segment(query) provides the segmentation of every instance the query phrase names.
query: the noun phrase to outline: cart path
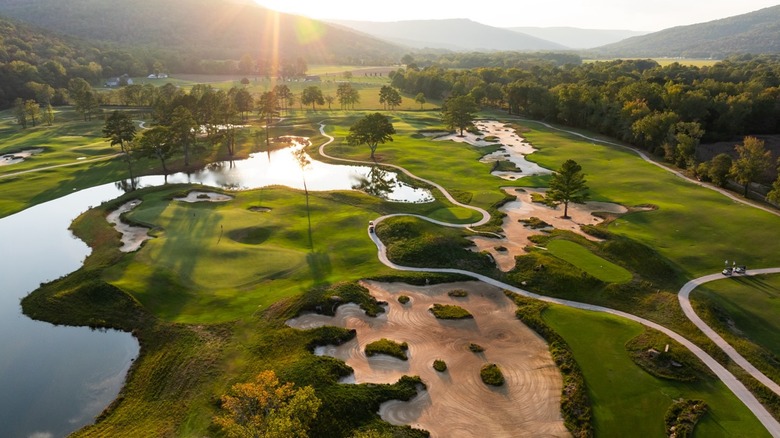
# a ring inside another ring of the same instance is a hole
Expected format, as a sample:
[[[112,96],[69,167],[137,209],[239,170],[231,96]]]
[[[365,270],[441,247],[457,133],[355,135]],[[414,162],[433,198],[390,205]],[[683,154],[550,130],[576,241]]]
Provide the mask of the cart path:
[[[540,124],[550,129],[576,136],[589,141],[619,147],[632,152],[636,154],[645,161],[662,169],[690,183],[719,193],[738,203],[762,210],[773,215],[780,216],[780,211],[776,209],[757,203],[737,195],[725,189],[708,184],[702,182],[691,178],[679,171],[668,167],[652,159],[644,152],[633,147],[615,142],[588,136],[584,134],[577,132],[557,127],[544,122],[534,120],[519,118],[510,118],[513,120]]]
[[[687,348],[717,375],[721,380],[753,413],[773,437],[780,438],[780,424],[742,383],[730,372],[702,349],[681,335],[659,324],[641,317],[622,311],[594,305],[544,296],[507,284],[481,274],[458,269],[409,267],[396,264],[388,259],[384,243],[373,233],[366,230],[368,236],[377,247],[380,262],[393,269],[405,271],[457,274],[464,275],[522,296],[564,306],[585,310],[605,313],[625,318],[662,332]],[[485,210],[458,202],[440,185],[418,177],[402,167],[394,165],[386,165],[402,172],[410,177],[432,185],[441,191],[449,201],[458,206],[480,212],[484,217],[474,224],[464,225],[456,225],[434,220],[420,215],[402,214],[383,215],[374,221],[375,226],[390,217],[411,216],[443,226],[466,228],[486,223],[491,218]],[[329,139],[319,147],[319,153],[329,159],[358,164],[378,164],[373,162],[343,159],[331,156],[325,153],[324,148],[334,141],[334,137],[325,133],[325,124],[320,122],[320,133]],[[564,131],[589,139],[590,138],[578,133]],[[622,147],[628,147],[614,143],[609,143]],[[757,375],[752,374],[754,378],[759,379]],[[644,155],[645,160],[652,162]],[[669,170],[664,167],[654,163],[664,169]],[[679,173],[681,177],[688,179]]]
[[[727,279],[721,273],[717,273],[698,278],[690,281],[681,288],[678,294],[678,300],[686,316],[710,339],[729,356],[729,358],[741,367],[751,375],[776,394],[780,396],[780,386],[775,382],[753,366],[750,362],[741,355],[726,341],[714,330],[709,326],[697,315],[692,306],[689,297],[691,292],[697,287],[706,283],[718,280]],[[767,268],[763,269],[750,270],[741,276],[748,276],[772,274],[780,273],[780,268]]]

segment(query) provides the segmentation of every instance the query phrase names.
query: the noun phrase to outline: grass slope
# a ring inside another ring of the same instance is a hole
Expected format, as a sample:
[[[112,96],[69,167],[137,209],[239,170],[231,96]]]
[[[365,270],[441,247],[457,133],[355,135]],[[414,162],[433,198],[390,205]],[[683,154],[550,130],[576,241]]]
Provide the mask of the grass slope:
[[[571,241],[558,239],[550,241],[547,245],[547,249],[554,255],[568,262],[598,279],[605,282],[612,283],[623,283],[632,280],[632,274],[625,269],[594,254],[584,247]]]
[[[641,325],[615,317],[567,308],[552,306],[543,312],[543,319],[564,338],[571,348],[584,374],[593,408],[594,427],[597,436],[664,436],[664,415],[674,400],[682,397],[705,400],[711,410],[696,427],[696,436],[717,437],[750,437],[768,436],[767,432],[749,410],[718,381],[710,380],[693,383],[686,383],[657,379],[633,364],[626,351],[625,343],[644,331]]]

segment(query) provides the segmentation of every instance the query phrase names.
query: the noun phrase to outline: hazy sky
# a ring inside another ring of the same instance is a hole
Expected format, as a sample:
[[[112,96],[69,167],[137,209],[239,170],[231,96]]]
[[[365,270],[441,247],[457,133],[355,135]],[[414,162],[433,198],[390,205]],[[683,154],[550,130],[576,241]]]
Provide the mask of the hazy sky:
[[[481,23],[499,27],[528,26],[548,27],[559,26],[604,29],[621,29],[655,31],[677,26],[704,22],[741,14],[780,4],[780,0],[534,0],[476,1],[448,0],[256,0],[259,4],[275,10],[303,15],[319,19],[340,19],[374,21],[391,21],[421,19],[467,18]]]

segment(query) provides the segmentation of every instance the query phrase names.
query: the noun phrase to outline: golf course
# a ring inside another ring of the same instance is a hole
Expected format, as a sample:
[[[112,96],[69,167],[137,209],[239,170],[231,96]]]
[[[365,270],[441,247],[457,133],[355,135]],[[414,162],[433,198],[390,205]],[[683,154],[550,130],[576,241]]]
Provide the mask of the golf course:
[[[522,423],[525,436],[664,436],[671,405],[682,400],[703,400],[707,410],[695,423],[694,436],[777,436],[780,399],[739,368],[683,314],[676,293],[690,279],[718,272],[727,258],[756,269],[780,266],[780,256],[773,244],[780,216],[734,200],[644,159],[633,150],[496,112],[479,113],[486,126],[476,137],[498,137],[498,128],[531,144],[536,151],[523,157],[546,172],[493,175],[495,163],[481,159],[502,149],[502,141],[489,145],[438,139],[428,133],[450,131],[436,110],[415,104],[383,112],[395,129],[391,141],[379,144],[371,161],[369,147],[349,143],[350,127],[382,106],[372,98],[386,79],[372,76],[357,87],[365,97],[355,110],[291,108],[270,125],[253,114],[236,132],[236,151],[232,154],[222,147],[197,152],[189,165],[178,155],[169,160],[167,178],[155,157],[134,160],[132,183],[126,158],[102,136],[103,119],[85,122],[65,107],[54,125],[21,130],[0,113],[0,132],[9,139],[0,148],[2,154],[37,148],[43,149],[18,163],[0,167],[0,216],[7,217],[106,183],[121,192],[109,199],[95,198],[70,228],[92,251],[74,272],[40,279],[41,285],[21,300],[25,316],[59,325],[132,332],[140,347],[113,402],[96,410],[97,420],[73,432],[74,436],[223,436],[214,419],[222,412],[221,396],[267,370],[298,388],[312,387],[322,406],[311,420],[311,436],[418,436],[481,433],[492,412],[454,409],[464,399],[499,407],[501,420],[491,425],[498,437]],[[692,297],[698,312],[758,367],[777,381],[776,343],[772,332],[778,276],[729,278],[703,286]],[[583,168],[592,204],[572,203],[566,219],[561,208],[541,203],[555,171],[572,157]],[[365,357],[364,345],[381,337],[408,344],[409,360]],[[117,219],[149,236],[137,250],[122,251],[121,234],[105,217],[133,200]],[[328,182],[348,166],[363,166],[357,181],[335,188],[317,180],[317,166],[328,164]],[[426,309],[435,303],[463,306],[474,320],[438,321]],[[489,389],[477,378],[481,364],[497,364],[507,378],[502,389]],[[656,359],[636,360],[630,347],[670,354],[675,365],[659,373]],[[466,297],[445,296],[452,282],[488,278],[492,283],[468,281]],[[635,319],[567,307],[569,301],[631,314]],[[668,329],[702,351],[696,354],[649,323]],[[506,293],[513,288],[557,302],[552,305]],[[122,108],[142,133],[146,114]],[[701,354],[735,378],[727,386]],[[453,385],[466,380],[465,394],[448,394],[443,385]],[[751,396],[767,415],[759,416],[742,401]],[[523,409],[503,406],[495,395],[503,394]],[[436,358],[448,363],[444,375],[430,366]],[[531,394],[543,394],[545,402],[533,410]],[[287,324],[314,316],[318,324]],[[211,84],[226,89],[236,84],[233,80]],[[434,428],[452,415],[448,430]],[[479,344],[485,352],[468,351],[469,343]],[[732,385],[742,385],[747,395],[735,394]],[[309,160],[293,160],[296,148]],[[487,324],[497,308],[504,314]]]

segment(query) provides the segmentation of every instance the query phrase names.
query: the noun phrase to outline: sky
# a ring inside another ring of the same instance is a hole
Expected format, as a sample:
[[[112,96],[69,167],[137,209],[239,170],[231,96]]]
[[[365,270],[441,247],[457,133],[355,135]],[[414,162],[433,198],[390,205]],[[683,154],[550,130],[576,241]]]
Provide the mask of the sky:
[[[392,21],[426,19],[467,18],[485,24],[498,27],[518,27],[522,26],[549,27],[565,26],[593,29],[618,29],[644,31],[656,31],[676,26],[700,23],[742,14],[780,4],[780,0],[541,0],[508,0],[479,2],[459,0],[440,1],[428,0],[255,0],[258,4],[274,10],[308,16],[317,19],[336,19],[370,21]]]

